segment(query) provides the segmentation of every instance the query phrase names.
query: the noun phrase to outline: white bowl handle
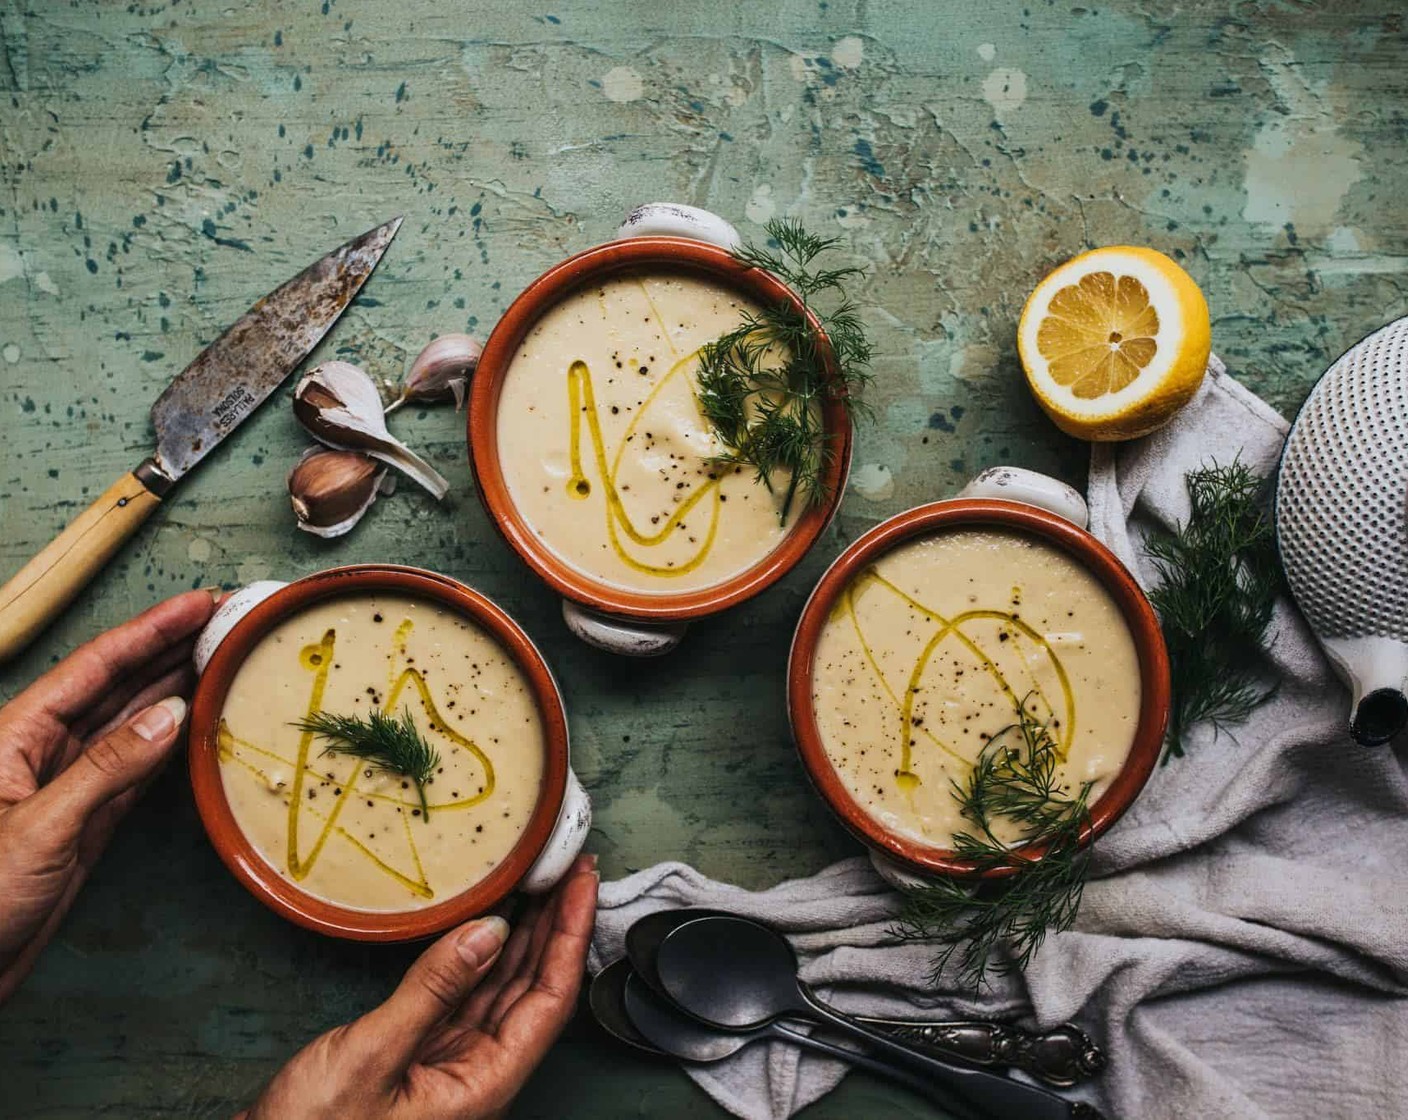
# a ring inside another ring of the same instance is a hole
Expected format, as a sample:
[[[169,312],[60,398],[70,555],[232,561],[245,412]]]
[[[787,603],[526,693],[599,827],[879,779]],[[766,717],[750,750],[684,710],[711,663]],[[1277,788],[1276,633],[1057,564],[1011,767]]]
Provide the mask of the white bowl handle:
[[[671,652],[681,641],[687,629],[688,622],[654,624],[629,621],[601,614],[565,598],[562,602],[562,614],[568,629],[577,637],[592,646],[619,655],[637,657],[655,657]]]
[[[250,584],[228,595],[222,602],[197,638],[193,653],[193,660],[198,675],[202,673],[218,646],[245,614],[256,605],[287,585],[285,581],[261,580]]]
[[[886,855],[870,849],[868,855],[874,869],[889,886],[902,892],[921,891],[933,885],[934,879],[923,876]]]
[[[1088,528],[1089,512],[1085,500],[1074,488],[1050,476],[1022,468],[1000,466],[987,469],[970,481],[959,494],[959,498],[987,498],[1014,501],[1042,508],[1063,518],[1083,529]]]
[[[633,237],[666,235],[688,238],[716,245],[731,251],[742,245],[740,235],[732,225],[712,212],[683,204],[663,202],[639,205],[629,213],[615,235],[615,240],[625,240]]]
[[[573,771],[569,769],[562,808],[555,826],[542,852],[519,884],[520,889],[529,894],[542,894],[552,889],[568,870],[584,845],[592,823],[592,809],[589,796],[581,785]]]

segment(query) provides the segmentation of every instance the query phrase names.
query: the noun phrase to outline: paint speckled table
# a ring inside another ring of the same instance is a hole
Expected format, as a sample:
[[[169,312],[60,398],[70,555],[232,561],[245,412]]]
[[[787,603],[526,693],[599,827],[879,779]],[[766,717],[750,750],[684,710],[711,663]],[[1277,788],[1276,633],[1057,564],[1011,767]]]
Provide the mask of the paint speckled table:
[[[398,212],[408,219],[378,273],[321,349],[394,378],[434,331],[486,331],[522,284],[565,255],[607,237],[630,204],[663,197],[710,207],[752,232],[771,215],[797,215],[873,267],[863,298],[877,348],[876,424],[861,431],[853,486],[835,528],[806,564],[755,604],[694,628],[683,651],[662,662],[629,666],[568,639],[553,601],[497,540],[471,490],[460,414],[402,411],[393,426],[455,482],[440,506],[405,486],[346,540],[326,543],[294,531],[282,480],[304,442],[282,397],[267,407],[189,481],[66,616],[0,678],[1,697],[90,634],[184,587],[298,575],[339,562],[389,560],[432,566],[474,584],[513,611],[555,663],[571,712],[575,763],[598,805],[593,843],[610,877],[672,855],[751,887],[810,872],[855,849],[808,788],[785,729],[782,672],[790,629],[811,583],[848,539],[891,512],[952,493],[978,468],[1009,461],[1081,479],[1085,451],[1046,424],[1021,386],[1012,333],[1025,294],[1051,264],[1096,243],[1150,243],[1180,258],[1208,293],[1216,348],[1245,382],[1289,411],[1335,354],[1408,307],[1408,42],[1397,2],[1162,4],[844,0],[462,3],[3,2],[0,12],[0,572],[7,576],[148,446],[147,405],[167,380],[259,294],[338,242]],[[12,1117],[227,1115],[304,1040],[381,998],[411,954],[329,943],[285,925],[246,896],[209,851],[179,769],[163,778],[124,829],[31,981],[0,1014],[0,1111]],[[523,1095],[517,1117],[718,1114],[678,1072],[624,1055],[579,1020]],[[917,1099],[856,1076],[808,1116],[933,1116]]]

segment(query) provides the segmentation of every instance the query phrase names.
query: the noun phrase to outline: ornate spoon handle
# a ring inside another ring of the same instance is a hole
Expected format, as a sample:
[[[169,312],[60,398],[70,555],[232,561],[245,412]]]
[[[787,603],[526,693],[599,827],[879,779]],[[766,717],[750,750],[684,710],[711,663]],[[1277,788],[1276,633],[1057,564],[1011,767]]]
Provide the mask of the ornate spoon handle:
[[[1011,1024],[974,1021],[948,1021],[940,1022],[853,1016],[858,1022],[940,1057],[956,1057],[977,1065],[1018,1069],[1052,1086],[1068,1087],[1102,1072],[1108,1062],[1103,1050],[1083,1031],[1071,1024],[1064,1024],[1044,1033],[1033,1033]]]

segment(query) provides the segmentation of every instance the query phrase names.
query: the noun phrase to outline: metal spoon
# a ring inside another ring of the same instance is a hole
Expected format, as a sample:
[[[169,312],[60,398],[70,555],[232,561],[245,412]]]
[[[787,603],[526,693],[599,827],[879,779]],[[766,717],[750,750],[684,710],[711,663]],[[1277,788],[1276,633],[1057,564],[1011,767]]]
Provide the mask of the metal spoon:
[[[751,1043],[772,1038],[833,1057],[893,1080],[925,1096],[934,1096],[933,1086],[909,1072],[863,1054],[831,1044],[775,1023],[746,1032],[727,1032],[710,1027],[674,1008],[633,971],[629,960],[622,957],[594,976],[589,988],[589,1004],[598,1023],[613,1037],[640,1051],[653,1056],[703,1064],[724,1060]]]
[[[1102,1071],[1107,1063],[1103,1052],[1085,1033],[1072,1024],[1064,1024],[1045,1032],[1031,1032],[1005,1022],[892,1019],[853,1015],[854,1021],[943,1060],[955,1060],[985,1067],[1018,1069],[1047,1084],[1065,1089]],[[632,969],[658,994],[665,994],[656,967],[656,955],[662,940],[683,924],[709,916],[739,917],[724,911],[694,908],[658,911],[636,920],[626,934],[626,948]]]
[[[734,916],[711,916],[689,921],[665,936],[654,959],[664,993],[683,1010],[725,1030],[744,1030],[762,1026],[783,1017],[802,1018],[868,1044],[870,1048],[947,1087],[977,1109],[999,1117],[1020,1116],[1027,1120],[1071,1120],[1078,1115],[1072,1103],[1050,1092],[970,1066],[955,1064],[916,1051],[828,1006],[797,975],[797,960],[787,939],[764,925]]]
[[[629,961],[623,958],[608,966],[592,980],[589,991],[589,1004],[598,1023],[608,1034],[639,1051],[655,1058],[674,1060],[677,1056],[658,1047],[641,1034],[627,1012],[625,1004],[625,986],[628,978],[632,976],[648,995],[653,993],[633,971]],[[936,1095],[931,1086],[918,1083],[912,1076],[893,1066],[887,1066],[883,1072],[873,1069],[879,1075],[895,1078],[923,1095]],[[718,1059],[729,1056],[744,1046],[765,1036],[758,1032],[726,1033],[720,1032],[720,1036],[736,1040],[736,1046]],[[1082,1102],[1076,1102],[1073,1115],[1086,1120],[1100,1120],[1099,1113]],[[873,1068],[868,1061],[863,1061],[852,1051],[846,1051],[844,1060],[865,1068]],[[680,1020],[691,1024],[697,1029],[709,1029],[680,1012],[674,1012]],[[941,1100],[951,1111],[954,1107],[952,1098]],[[655,996],[656,1002],[666,1007],[670,1006],[661,997]],[[782,1034],[793,1035],[778,1023]],[[806,1041],[797,1044],[805,1046],[811,1041]],[[698,1057],[683,1060],[699,1061]],[[790,1037],[783,1041],[795,1041]]]
[[[928,1098],[950,1103],[925,1079],[887,1062],[791,1029],[777,1021],[743,1032],[728,1032],[707,1026],[677,1009],[653,991],[637,973],[626,974],[623,994],[626,1013],[637,1030],[660,1050],[681,1060],[702,1063],[716,1062],[731,1056],[751,1043],[772,1039],[833,1058],[900,1084]]]

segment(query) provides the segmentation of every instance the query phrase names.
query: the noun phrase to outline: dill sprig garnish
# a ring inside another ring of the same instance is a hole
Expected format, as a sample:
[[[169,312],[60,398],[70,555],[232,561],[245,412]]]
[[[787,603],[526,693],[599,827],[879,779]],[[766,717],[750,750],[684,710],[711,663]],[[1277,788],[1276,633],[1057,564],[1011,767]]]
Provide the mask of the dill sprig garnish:
[[[1185,476],[1191,507],[1188,521],[1175,533],[1151,537],[1144,547],[1161,574],[1162,584],[1149,595],[1160,617],[1170,661],[1173,697],[1165,760],[1184,754],[1186,737],[1194,724],[1209,720],[1217,729],[1242,720],[1275,693],[1275,684],[1267,685],[1258,670],[1280,583],[1273,524],[1264,506],[1266,481],[1236,459],[1230,465],[1199,468]]]
[[[961,982],[980,988],[990,972],[1001,974],[1025,969],[1049,932],[1069,929],[1077,914],[1088,869],[1088,857],[1080,848],[1080,836],[1088,820],[1089,782],[1070,795],[1058,775],[1059,749],[1050,727],[1021,704],[1017,720],[988,741],[964,783],[952,783],[962,814],[977,828],[954,835],[954,851],[981,872],[1013,868],[1005,878],[979,881],[936,879],[931,886],[907,894],[896,934],[906,940],[943,941],[931,964],[931,980],[936,986],[949,961],[958,957]],[[995,832],[997,820],[1007,821],[1018,833],[1014,841],[1003,841]],[[1044,844],[1040,856],[1025,855],[1022,845]]]
[[[813,236],[794,220],[773,220],[766,224],[770,247],[744,246],[734,253],[743,264],[773,273],[798,295],[805,311],[786,301],[746,314],[739,326],[701,348],[697,392],[701,409],[727,451],[713,459],[720,465],[748,466],[771,493],[774,471],[790,473],[779,517],[785,526],[795,496],[800,492],[810,504],[825,499],[824,474],[835,453],[823,424],[822,405],[839,400],[853,417],[866,411],[858,395],[872,377],[868,367],[872,352],[855,304],[846,292],[846,283],[864,273],[857,267],[820,268],[814,262],[838,244],[838,239]]]
[[[323,754],[336,753],[356,757],[381,770],[400,775],[415,783],[424,818],[428,820],[428,804],[425,788],[440,763],[439,752],[428,743],[415,726],[409,708],[404,708],[399,719],[382,711],[372,711],[367,717],[340,715],[319,711],[293,725],[301,730],[332,741],[323,750]]]

